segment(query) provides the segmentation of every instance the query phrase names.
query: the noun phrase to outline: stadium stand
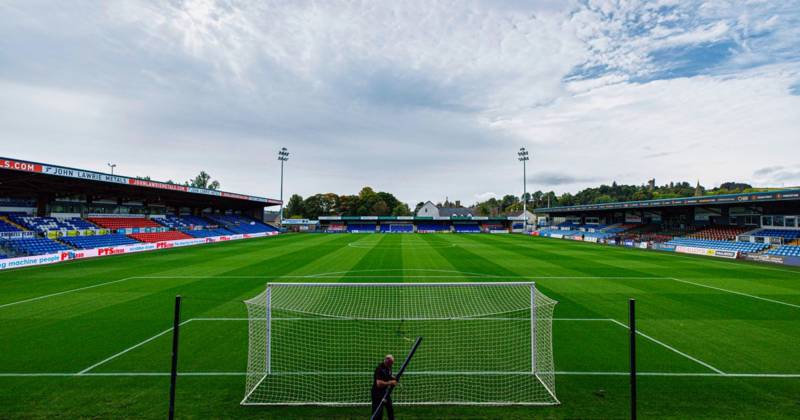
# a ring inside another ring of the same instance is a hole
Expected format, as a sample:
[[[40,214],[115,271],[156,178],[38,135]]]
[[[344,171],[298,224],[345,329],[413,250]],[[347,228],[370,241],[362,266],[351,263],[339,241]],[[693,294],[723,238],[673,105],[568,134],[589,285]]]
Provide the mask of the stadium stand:
[[[441,223],[430,223],[419,222],[417,228],[417,232],[446,232],[450,230],[449,224]]]
[[[209,222],[201,217],[195,216],[176,216],[168,215],[163,217],[152,218],[152,220],[164,226],[172,229],[183,230],[199,227],[204,227],[209,225]]]
[[[277,231],[277,229],[273,227],[244,216],[236,215],[232,214],[228,215],[213,214],[209,214],[205,217],[232,232],[240,234],[270,232]]]
[[[385,224],[385,223],[380,225],[380,231],[384,233],[413,233],[413,224],[409,223],[403,224],[391,224],[393,223]]]
[[[141,242],[155,242],[177,240],[188,239],[192,239],[192,236],[180,231],[167,231],[165,232],[161,232],[139,233],[130,234],[129,236],[134,239]]]
[[[744,253],[753,253],[762,251],[770,246],[768,244],[747,242],[722,241],[702,239],[688,238],[675,238],[665,243],[668,245],[681,246],[722,250],[743,252]]]
[[[702,229],[688,235],[689,238],[701,239],[718,240],[726,241],[735,240],[739,234],[746,232],[749,228],[733,226],[719,226],[717,227],[711,227]]]
[[[40,217],[15,215],[8,217],[14,222],[24,227],[41,233],[49,231],[96,229],[96,226],[80,218],[66,218]]]
[[[10,223],[6,220],[2,220],[5,218],[0,218],[0,232],[17,232],[22,230]]]
[[[347,223],[347,231],[349,232],[364,233],[368,233],[375,232],[376,228],[376,223]]]
[[[223,228],[218,228],[216,229],[190,230],[188,230],[183,232],[195,238],[204,238],[218,236],[225,236],[230,235],[233,233]]]
[[[626,231],[620,239],[627,240],[661,242],[666,242],[676,237],[682,237],[693,234],[696,230],[684,228],[685,229],[663,227],[657,224],[648,224],[644,225],[639,225]]]
[[[778,229],[763,229],[750,234],[753,236],[776,237],[782,238],[786,241],[791,241],[795,240],[800,239],[800,230]]]
[[[340,233],[348,231],[345,224],[340,222],[341,223],[332,223],[327,227],[325,231],[331,233]]]
[[[97,225],[105,228],[114,229],[137,228],[158,228],[163,227],[152,220],[145,218],[114,217],[113,217],[91,217],[87,220]]]
[[[123,234],[108,234],[106,235],[71,236],[66,236],[59,238],[60,241],[79,249],[87,249],[109,247],[113,246],[128,245],[139,243],[138,241]]]
[[[784,245],[774,249],[767,252],[766,255],[779,256],[785,256],[800,257],[800,246],[792,245]]]
[[[477,224],[455,224],[454,226],[456,234],[457,233],[480,233],[481,231],[480,226]]]
[[[17,238],[19,239],[2,240],[2,246],[10,250],[17,255],[38,255],[58,252],[71,249],[69,247],[61,243],[45,238]]]

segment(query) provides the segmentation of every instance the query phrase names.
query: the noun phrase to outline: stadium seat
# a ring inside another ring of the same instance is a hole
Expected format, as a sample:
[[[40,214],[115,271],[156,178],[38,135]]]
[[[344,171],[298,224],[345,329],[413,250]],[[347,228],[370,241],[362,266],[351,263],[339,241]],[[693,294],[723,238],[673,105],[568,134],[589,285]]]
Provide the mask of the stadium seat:
[[[0,219],[0,232],[17,232],[21,230],[17,227],[5,221]]]
[[[45,238],[14,238],[16,239],[2,240],[0,243],[3,247],[10,250],[15,254],[25,256],[39,255],[53,253],[70,249],[69,247],[61,243]]]
[[[22,215],[9,216],[9,219],[26,228],[32,230],[42,233],[50,231],[67,231],[91,229],[95,229],[98,227],[89,222],[79,218],[65,218],[43,217],[38,217]]]
[[[784,245],[769,251],[765,255],[782,256],[800,257],[800,246],[792,245]]]
[[[376,229],[376,223],[347,223],[347,231],[349,232],[374,233]]]
[[[213,222],[215,222],[220,226],[234,233],[239,234],[274,232],[278,230],[271,226],[245,216],[237,215],[229,215],[209,214],[204,216]]]
[[[177,240],[188,239],[192,239],[192,236],[180,231],[168,231],[164,232],[138,233],[130,234],[129,236],[134,239],[141,242],[146,242],[150,243],[155,242]]]
[[[711,249],[731,251],[736,251],[746,253],[757,253],[769,247],[769,244],[760,243],[744,242],[724,241],[689,238],[684,237],[682,238],[675,238],[665,243],[668,245],[681,246]]]
[[[417,223],[417,232],[445,232],[450,231],[450,226],[446,223],[425,222]]]
[[[750,228],[734,226],[720,226],[714,227],[705,228],[686,236],[690,238],[716,240],[729,241],[734,240],[741,234],[748,230]]]
[[[192,230],[189,230],[183,232],[195,238],[201,238],[232,235],[232,232],[226,229],[222,228],[218,228],[214,229]]]
[[[209,225],[209,221],[201,217],[195,216],[174,216],[168,215],[163,217],[153,217],[152,220],[168,228],[179,230],[184,230],[199,227],[204,227]]]
[[[145,218],[118,217],[90,217],[88,220],[97,225],[105,228],[112,229],[143,228],[158,228],[163,227],[152,220]]]
[[[138,241],[123,234],[108,234],[106,235],[71,236],[66,236],[59,238],[60,241],[79,249],[87,249],[108,247],[124,245],[129,245],[139,243]]]
[[[478,233],[482,232],[480,226],[476,223],[477,224],[454,224],[456,234],[457,233]]]
[[[380,225],[380,231],[384,233],[413,233],[413,224],[409,223],[403,223],[399,224],[391,223],[385,223]]]
[[[758,231],[751,234],[753,236],[776,237],[783,238],[786,242],[795,240],[800,239],[800,230],[788,229],[763,229]]]

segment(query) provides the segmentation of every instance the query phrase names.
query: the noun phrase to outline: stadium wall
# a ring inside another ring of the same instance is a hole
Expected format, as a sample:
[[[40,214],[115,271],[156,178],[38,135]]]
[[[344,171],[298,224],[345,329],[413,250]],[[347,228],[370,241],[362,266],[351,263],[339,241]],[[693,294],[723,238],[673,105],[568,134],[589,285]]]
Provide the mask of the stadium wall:
[[[46,265],[82,259],[119,255],[197,245],[219,242],[248,239],[277,235],[279,232],[264,232],[262,233],[237,234],[204,238],[197,238],[128,245],[79,250],[62,251],[57,253],[34,256],[0,259],[0,270]]]

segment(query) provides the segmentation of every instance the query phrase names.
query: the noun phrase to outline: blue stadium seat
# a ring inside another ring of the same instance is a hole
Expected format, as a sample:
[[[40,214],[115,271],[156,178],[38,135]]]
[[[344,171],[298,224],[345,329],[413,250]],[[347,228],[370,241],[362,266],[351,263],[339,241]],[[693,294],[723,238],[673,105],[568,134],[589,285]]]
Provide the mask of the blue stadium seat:
[[[800,257],[800,246],[792,245],[784,245],[769,251],[765,254],[767,255],[796,257]]]
[[[349,222],[347,225],[347,231],[350,232],[372,233],[376,231],[376,223]]]
[[[688,238],[675,238],[665,243],[668,245],[683,246],[701,248],[722,250],[731,251],[736,251],[746,253],[754,253],[762,251],[770,246],[768,244],[745,242],[724,241]]]
[[[381,232],[386,233],[409,233],[413,232],[413,226],[411,223],[397,224],[385,223],[380,225]]]
[[[783,238],[788,241],[794,240],[800,238],[800,230],[780,229],[763,229],[751,234],[754,236],[779,237]]]
[[[237,215],[230,215],[208,214],[204,216],[213,222],[230,231],[237,234],[261,233],[268,232],[274,232],[278,230],[271,226],[245,216]]]
[[[192,230],[188,230],[183,232],[195,238],[203,238],[219,236],[225,236],[230,235],[233,233],[227,229],[221,228],[215,229]]]
[[[13,215],[8,218],[18,224],[28,229],[42,233],[50,231],[95,229],[98,227],[89,222],[79,218],[65,218],[43,217],[39,217],[24,215]]]
[[[28,256],[54,253],[70,249],[69,247],[61,243],[45,238],[14,238],[16,239],[2,240],[1,245],[18,255]]]
[[[449,224],[447,223],[426,222],[422,222],[417,224],[417,230],[422,231],[445,232],[450,230]]]
[[[456,223],[458,224],[454,224],[456,234],[457,233],[480,233],[481,231],[480,227],[477,223],[473,224],[462,224]]]
[[[61,241],[79,249],[87,249],[108,247],[124,245],[130,245],[139,243],[140,242],[123,234],[109,234],[107,235],[70,236],[65,236],[60,238]]]

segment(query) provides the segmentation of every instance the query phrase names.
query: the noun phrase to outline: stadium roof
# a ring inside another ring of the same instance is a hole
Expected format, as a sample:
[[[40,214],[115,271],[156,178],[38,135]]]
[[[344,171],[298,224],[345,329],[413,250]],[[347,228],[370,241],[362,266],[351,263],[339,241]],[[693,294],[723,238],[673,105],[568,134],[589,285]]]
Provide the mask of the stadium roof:
[[[723,205],[786,201],[800,201],[800,189],[788,189],[763,192],[745,193],[662,199],[641,201],[619,202],[544,208],[538,208],[533,211],[538,214],[565,213],[585,211],[648,209],[671,207],[695,206]]]
[[[105,173],[42,163],[0,157],[0,175],[4,177],[2,189],[11,190],[15,184],[31,192],[42,192],[41,188],[51,186],[54,191],[56,183],[74,192],[79,192],[83,189],[91,187],[108,192],[119,190],[129,192],[133,190],[145,193],[155,193],[194,202],[221,201],[229,203],[242,203],[250,206],[260,204],[266,206],[282,204],[280,200],[272,199],[249,195],[187,186]],[[15,172],[21,175],[26,173],[35,176],[19,177],[9,177]]]

